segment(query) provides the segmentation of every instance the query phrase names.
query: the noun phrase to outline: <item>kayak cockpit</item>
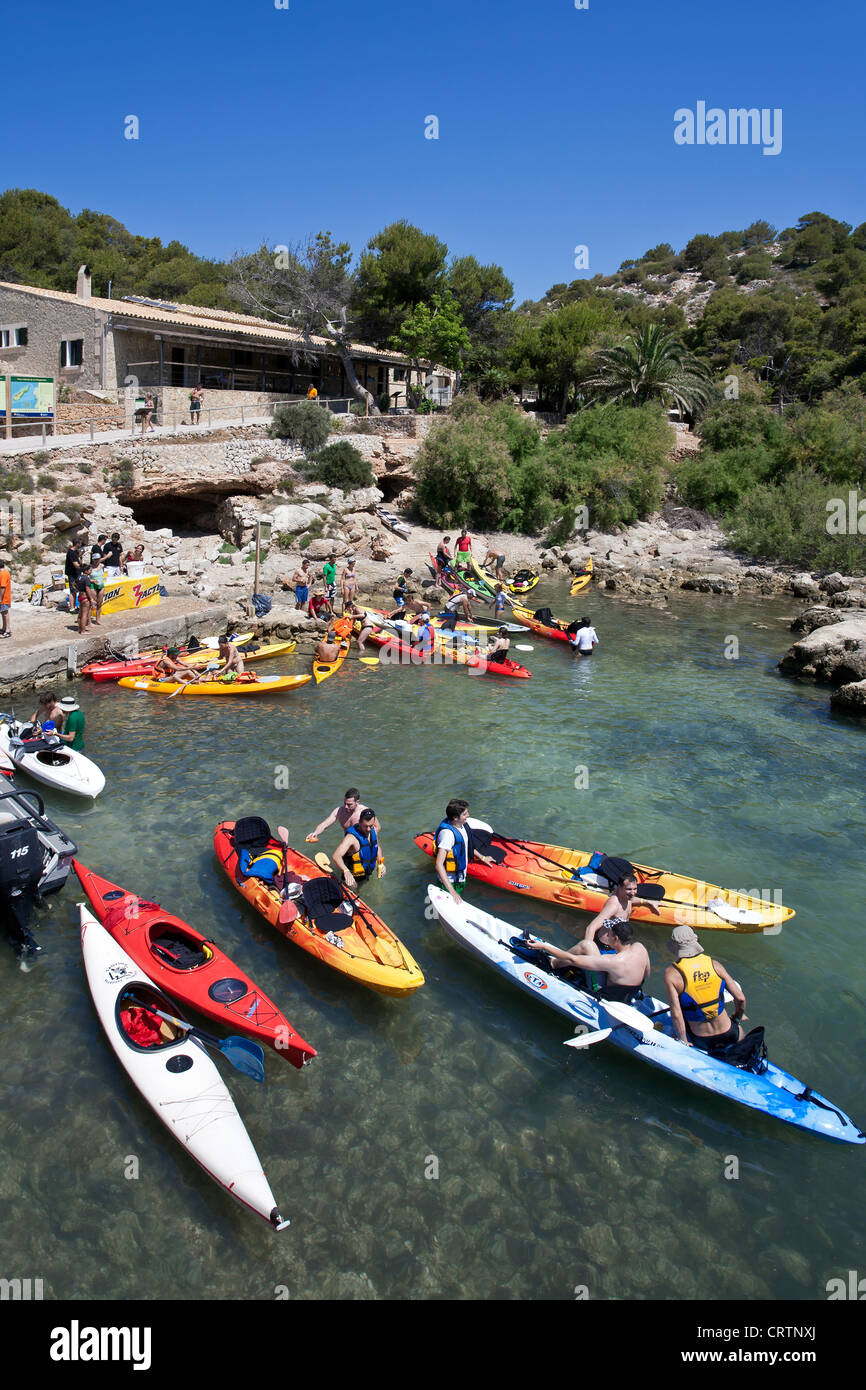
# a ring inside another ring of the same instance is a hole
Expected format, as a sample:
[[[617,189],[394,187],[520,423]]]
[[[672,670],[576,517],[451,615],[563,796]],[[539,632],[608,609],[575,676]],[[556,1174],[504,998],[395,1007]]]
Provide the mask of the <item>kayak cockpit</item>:
[[[115,1009],[118,1032],[125,1042],[133,1051],[146,1052],[170,1048],[183,1041],[186,1036],[185,1032],[159,1016],[154,1010],[167,1011],[171,1006],[162,994],[143,983],[138,983],[120,992]]]
[[[190,932],[185,931],[177,923],[158,922],[148,925],[148,941],[151,952],[162,965],[181,971],[197,970],[214,959],[214,953],[210,946],[199,937]]]

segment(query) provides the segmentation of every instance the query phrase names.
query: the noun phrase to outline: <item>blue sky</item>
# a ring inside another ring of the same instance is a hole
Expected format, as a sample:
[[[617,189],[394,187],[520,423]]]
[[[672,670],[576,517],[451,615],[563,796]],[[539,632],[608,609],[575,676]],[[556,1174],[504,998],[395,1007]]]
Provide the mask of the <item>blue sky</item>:
[[[638,4],[635,0],[588,0],[588,9],[576,11],[573,0],[437,0],[290,0],[286,11],[269,0],[153,0],[146,6],[91,0],[76,5],[47,0],[4,29],[4,150],[2,187],[39,187],[75,212],[86,206],[112,214],[136,233],[179,239],[199,254],[223,258],[262,242],[286,243],[326,227],[359,252],[371,234],[402,216],[445,240],[452,253],[500,263],[515,283],[517,298],[539,298],[552,283],[575,279],[574,247],[588,245],[590,274],[608,272],[662,240],[680,248],[695,232],[740,227],[761,216],[783,228],[815,208],[856,224],[866,220],[866,89],[861,72],[866,26],[861,6],[849,0],[825,8],[793,0],[781,8],[733,0],[723,5]],[[707,106],[783,109],[783,151],[768,157],[756,146],[676,146],[674,110]],[[140,139],[124,140],[124,117],[139,117]],[[439,140],[424,139],[425,116],[439,117]]]

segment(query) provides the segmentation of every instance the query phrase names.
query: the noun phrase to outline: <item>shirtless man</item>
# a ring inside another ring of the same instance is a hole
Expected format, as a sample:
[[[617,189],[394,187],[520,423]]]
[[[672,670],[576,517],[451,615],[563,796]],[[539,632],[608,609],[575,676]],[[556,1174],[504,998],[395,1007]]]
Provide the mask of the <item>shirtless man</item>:
[[[217,665],[215,669],[207,675],[207,680],[215,680],[227,673],[232,671],[242,676],[245,669],[243,659],[237,648],[232,644],[227,636],[220,636],[219,641],[219,659],[222,664]]]
[[[306,838],[307,843],[316,842],[320,834],[336,821],[345,832],[358,823],[362,811],[368,809],[360,800],[360,794],[358,788],[350,787],[345,793],[342,805],[336,807]],[[374,820],[374,826],[377,832],[380,828],[378,820]]]
[[[34,729],[48,721],[53,721],[59,730],[63,727],[64,712],[60,707],[56,694],[53,690],[49,690],[40,695],[36,711],[31,717],[30,722]]]
[[[458,612],[468,622],[472,622],[474,618],[470,596],[464,593],[454,593],[447,601],[444,609],[440,612],[439,617],[443,620],[442,624],[443,628],[448,628],[453,631],[456,627]]]
[[[740,1021],[747,1021],[745,995],[741,988],[720,963],[705,953],[693,929],[685,925],[675,927],[667,946],[674,957],[674,963],[666,968],[664,977],[674,1029],[679,1040],[689,1046],[694,1046],[713,1055],[741,1039]],[[724,1006],[726,986],[735,1001],[733,1017],[729,1018]]]
[[[340,652],[340,645],[337,640],[336,633],[331,628],[325,637],[317,643],[314,653],[314,661],[329,663],[336,660]]]
[[[528,944],[545,951],[556,965],[600,972],[605,975],[605,982],[597,992],[599,998],[630,1004],[650,973],[650,961],[645,946],[634,940],[632,923],[622,919],[612,920],[608,917],[598,927],[599,943],[613,952],[603,954],[593,942],[585,939],[567,951],[531,937]]]
[[[504,662],[508,656],[510,641],[506,626],[501,626],[495,639],[483,654],[488,662]]]

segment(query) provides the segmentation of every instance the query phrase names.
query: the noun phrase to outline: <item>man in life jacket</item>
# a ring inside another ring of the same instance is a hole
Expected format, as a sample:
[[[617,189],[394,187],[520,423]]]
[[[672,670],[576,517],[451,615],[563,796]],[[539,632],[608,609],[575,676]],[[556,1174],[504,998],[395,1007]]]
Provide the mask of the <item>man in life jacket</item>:
[[[693,929],[685,925],[675,927],[667,945],[675,960],[666,968],[664,977],[674,1029],[680,1041],[715,1055],[738,1041],[743,1034],[739,1022],[747,1020],[745,996],[739,984],[731,977],[720,963],[705,953]],[[726,1012],[724,1005],[726,986],[735,1002],[732,1020]]]
[[[343,878],[344,883],[350,888],[355,888],[358,882],[376,876],[383,877],[386,871],[384,859],[377,834],[375,812],[367,807],[361,814],[357,824],[351,827],[333,855],[333,861]],[[348,866],[344,859],[347,855],[349,859]]]
[[[455,901],[459,902],[465,888],[468,866],[475,860],[491,866],[496,861],[482,853],[475,847],[471,828],[468,823],[469,817],[468,803],[462,799],[452,799],[446,807],[445,817],[435,831],[436,856],[435,869],[441,883]]]

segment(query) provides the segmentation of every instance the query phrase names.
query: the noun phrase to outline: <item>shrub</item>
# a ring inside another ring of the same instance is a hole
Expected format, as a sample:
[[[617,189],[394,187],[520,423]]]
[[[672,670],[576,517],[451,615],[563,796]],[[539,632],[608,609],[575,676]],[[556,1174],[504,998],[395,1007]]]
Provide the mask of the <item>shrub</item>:
[[[94,468],[93,463],[83,459],[77,465],[78,469],[83,475],[88,476],[92,475]]]
[[[228,541],[224,541],[219,552],[222,555],[229,555],[238,552],[238,548],[232,543]]]
[[[44,450],[39,450],[33,456],[33,461],[34,466],[41,467],[47,464],[50,459],[50,455],[48,451]]]
[[[14,464],[0,465],[0,487],[7,493],[18,492],[28,494],[34,492],[34,483],[29,471]]]
[[[476,402],[473,407],[467,403],[461,411],[455,410],[431,431],[420,450],[415,470],[417,479],[416,502],[421,519],[434,526],[450,527],[464,525],[484,528],[497,527],[508,513],[512,490],[508,472],[512,459],[503,432],[491,418],[492,412]]]
[[[765,446],[775,451],[780,446],[785,433],[785,426],[779,416],[767,406],[755,400],[745,399],[741,397],[737,400],[723,400],[710,407],[701,418],[700,431],[703,450],[721,451],[747,445]]]
[[[38,475],[37,483],[38,487],[43,490],[54,490],[57,485],[57,480],[55,476],[51,474],[46,473]]]
[[[775,463],[774,455],[762,443],[750,443],[716,452],[705,452],[679,465],[676,471],[676,480],[683,499],[689,506],[719,514],[726,514],[738,504],[741,498],[758,484],[768,479],[772,473]]]
[[[294,543],[295,533],[291,532],[281,532],[272,537],[272,541],[278,548],[287,550],[291,548]]]
[[[727,531],[732,544],[745,553],[766,561],[803,565],[813,569],[836,570],[849,574],[866,572],[866,535],[832,535],[827,532],[828,504],[833,494],[833,485],[813,469],[802,468],[790,473],[778,485],[760,484],[744,494],[731,516]]]
[[[340,488],[347,492],[355,489],[372,485],[374,480],[369,461],[345,438],[318,451],[308,471],[312,477],[331,487]]]
[[[313,402],[299,402],[292,404],[283,404],[276,407],[269,431],[271,437],[290,440],[295,443],[307,454],[312,454],[326,443],[332,428],[332,421],[330,413],[327,409]]]

